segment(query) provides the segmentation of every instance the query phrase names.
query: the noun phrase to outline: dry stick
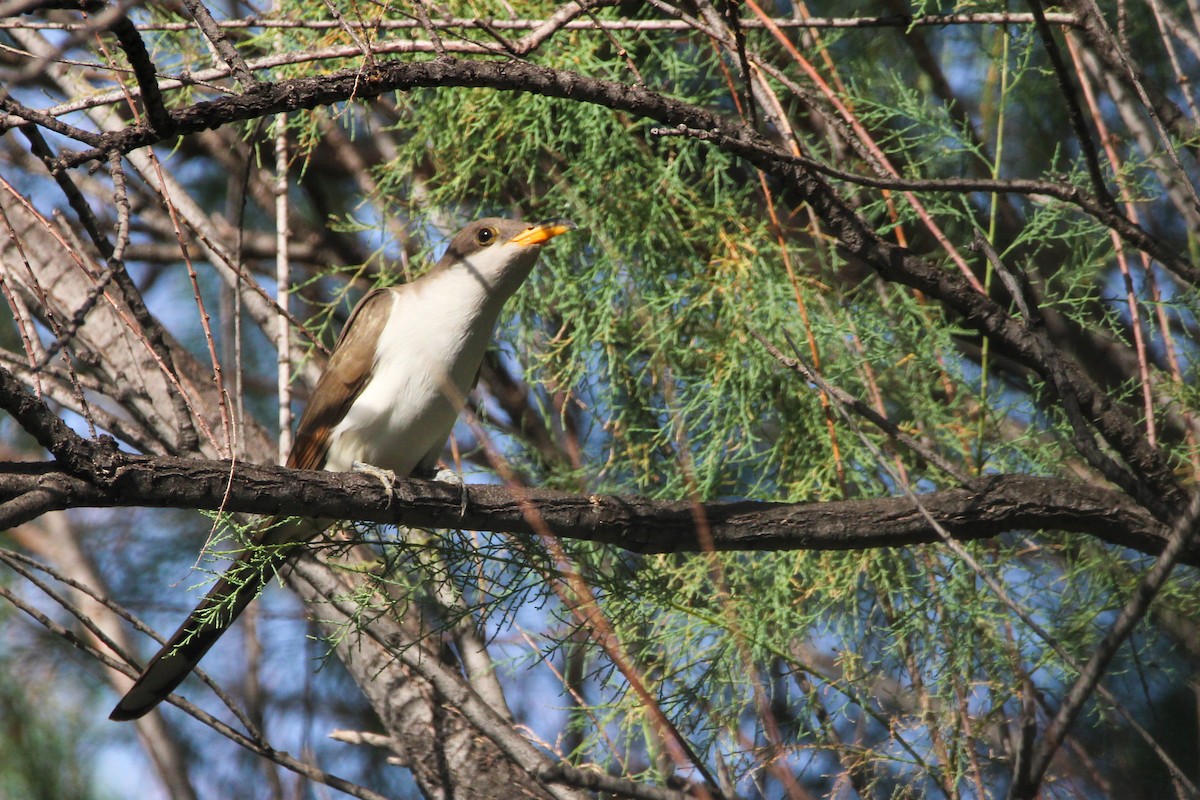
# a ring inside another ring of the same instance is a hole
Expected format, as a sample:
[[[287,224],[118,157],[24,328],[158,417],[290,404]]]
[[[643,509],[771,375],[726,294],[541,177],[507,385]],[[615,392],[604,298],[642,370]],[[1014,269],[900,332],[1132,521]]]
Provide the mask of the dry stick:
[[[1110,229],[1109,234],[1114,246],[1114,253],[1126,292],[1126,304],[1130,317],[1129,329],[1132,335],[1137,362],[1147,436],[1147,440],[1152,447],[1157,445],[1157,434],[1154,413],[1154,397],[1147,352],[1146,335],[1143,328],[1137,293],[1130,270],[1129,261],[1118,234]],[[1131,219],[1136,219],[1136,207],[1130,202],[1127,180],[1120,175],[1121,159],[1115,147],[1076,47],[1071,37],[1066,37],[1066,44],[1079,80],[1080,87],[1108,160],[1113,169],[1119,203],[1126,208]],[[1151,265],[1146,264],[1147,280],[1153,281]],[[1164,329],[1164,333],[1169,337],[1169,331]],[[1152,287],[1151,294],[1157,294]],[[1146,253],[1141,256],[1146,261]]]
[[[69,475],[86,481],[94,471],[95,465],[96,442],[86,440],[77,434],[52,412],[44,403],[32,396],[18,380],[6,369],[0,366],[0,407],[7,411],[22,428],[55,457],[56,461]]]
[[[596,642],[625,679],[648,713],[656,734],[662,739],[668,753],[677,764],[694,769],[704,782],[693,787],[702,798],[710,797],[709,788],[718,800],[723,796],[716,780],[679,729],[666,714],[647,686],[640,669],[628,656],[615,630],[584,577],[573,566],[570,558],[536,503],[529,500],[527,493],[505,461],[494,450],[478,419],[468,416],[468,423],[475,429],[477,437],[491,457],[502,479],[517,495],[520,511],[553,559],[558,574],[551,582],[554,592]],[[688,502],[690,516],[693,520],[697,517],[696,503]],[[699,515],[705,516],[701,508]]]
[[[744,82],[754,81],[750,92],[741,92],[721,59],[720,64],[725,81],[730,90],[739,119],[746,125],[746,107],[757,94],[763,96],[762,111],[768,125],[775,127],[777,136],[785,141],[790,154],[800,156],[800,142],[789,122],[775,91],[759,69],[750,78],[749,65],[745,64]],[[820,367],[820,353],[810,323],[808,311],[786,243],[783,228],[777,213],[777,205],[763,169],[755,169],[770,222],[806,336],[811,356],[816,366]],[[833,415],[827,397],[820,395],[820,400],[829,435],[835,471],[839,486],[845,491],[845,469]],[[709,5],[705,5],[706,17],[717,17],[712,24],[722,24]],[[723,45],[721,37],[710,35],[715,49]],[[738,41],[741,47],[739,54],[743,62],[746,57],[743,38]],[[751,119],[755,117],[755,105],[749,107]]]
[[[1021,709],[1019,733],[1013,763],[1012,772],[1013,776],[1027,775],[1034,758],[1037,733],[1038,733],[1036,691],[1031,679],[1026,672],[1022,669],[1021,682]],[[1020,778],[1014,777],[1014,782]]]
[[[481,29],[534,28],[531,32],[511,47],[519,54],[528,53],[560,29],[591,30],[596,25],[573,20],[579,14],[580,4],[568,3],[545,20],[488,21],[464,20],[431,23],[437,28],[462,27],[477,27]],[[356,46],[340,46],[268,56],[248,62],[250,70],[257,70],[309,61],[351,57],[360,52]],[[930,17],[912,19],[914,25],[989,24],[1030,22],[1029,15],[981,14]],[[692,19],[674,20],[599,20],[601,30],[700,30]],[[162,89],[201,85],[231,75],[230,67],[214,67],[163,80],[159,83]],[[46,110],[46,114],[59,115],[110,103],[125,96],[119,91],[90,94],[85,98],[56,105]],[[336,22],[314,22],[250,19],[221,23],[233,27],[249,27],[260,24],[267,27],[319,30],[339,26]],[[375,53],[433,52],[433,43],[419,40],[392,40],[375,43]],[[774,27],[874,27],[869,18],[845,20],[846,25],[822,24],[831,21],[813,18],[808,21],[790,20],[770,20]],[[465,40],[443,44],[446,50],[476,54],[492,52],[481,43]],[[394,20],[375,23],[346,23],[355,27],[411,28],[420,26],[416,21]],[[6,24],[0,19],[0,28],[51,29],[73,29],[71,25],[54,23]],[[185,23],[162,23],[137,26],[142,30],[190,30],[192,26]],[[1074,19],[1071,15],[1049,14],[1046,18],[1057,24],[1071,24]],[[907,18],[888,18],[887,27],[907,27]],[[744,27],[764,27],[760,20],[746,19],[741,22]],[[768,64],[757,63],[759,67],[771,71]],[[130,87],[129,94],[134,96],[140,91]],[[224,91],[221,87],[212,84],[213,91]],[[97,68],[112,69],[101,65],[89,65]],[[0,119],[0,128],[8,127]]]
[[[1190,504],[1178,517],[1172,528],[1168,544],[1136,586],[1133,594],[1104,638],[1095,648],[1093,656],[1082,670],[1063,701],[1058,712],[1045,731],[1042,745],[1025,780],[1011,789],[1010,796],[1017,798],[1033,798],[1050,763],[1078,715],[1099,684],[1110,662],[1141,619],[1148,613],[1150,605],[1162,589],[1186,549],[1200,532],[1200,491],[1193,491]],[[1185,777],[1182,782],[1194,796],[1197,790]]]
[[[252,753],[275,763],[299,776],[364,800],[392,800],[365,787],[313,766],[267,744],[241,733],[189,702],[172,693],[166,700],[223,736]]]
[[[363,26],[351,26],[334,3],[329,0],[323,0],[324,4],[332,17],[349,37],[360,51],[366,64],[373,67],[377,62],[371,46],[359,33],[358,28]],[[282,52],[283,48],[281,40],[277,40],[277,45]]]
[[[120,630],[120,615],[109,608],[91,584],[103,585],[93,566],[85,557],[74,539],[56,535],[67,533],[71,526],[65,514],[52,514],[37,520],[34,524],[17,529],[17,539],[55,562],[61,562],[61,568],[78,576],[72,579],[53,570],[46,570],[49,576],[59,575],[61,582],[57,590],[68,596],[116,642],[128,650],[133,650],[128,636]],[[179,800],[196,800],[195,792],[185,776],[182,757],[176,737],[165,726],[161,714],[153,714],[139,721],[136,726],[139,736],[145,745],[170,796]],[[131,683],[124,674],[105,669],[108,684],[119,693],[123,693]],[[40,564],[34,557],[21,562],[29,565],[31,569],[40,570]],[[102,643],[89,636],[89,643],[106,650]],[[60,541],[41,541],[47,533],[56,534],[52,538]],[[16,554],[9,552],[9,557],[20,558]]]
[[[617,5],[613,0],[595,1],[577,0],[564,4],[543,21],[533,21],[532,30],[513,45],[519,54],[528,54],[537,48],[559,30],[565,29],[588,30],[594,29],[594,17],[591,13],[592,9]],[[488,21],[489,26],[496,28],[506,27],[503,20]],[[586,10],[592,22],[575,22],[576,18],[582,15]]]
[[[206,420],[197,414],[196,419],[217,453],[232,456],[233,424],[230,418],[226,392],[222,378],[221,366],[215,350],[215,341],[211,330],[210,321],[199,287],[197,274],[183,238],[175,207],[168,195],[164,193],[163,197],[191,283],[211,363],[224,439],[224,452],[221,444],[215,438]],[[155,69],[136,30],[132,30],[126,20],[125,35],[117,36],[134,68],[140,85],[150,82],[152,89],[143,91],[143,102],[147,105],[152,129],[167,136],[174,132],[174,121],[163,106],[156,82]],[[199,448],[199,438],[191,428],[185,428],[177,446],[185,452]],[[158,173],[159,185],[165,185],[160,162],[151,152],[149,162]],[[191,409],[190,399],[182,396],[184,391],[180,385],[181,405]],[[133,282],[119,283],[128,295]],[[110,160],[119,158],[119,153],[110,153]],[[178,385],[174,375],[168,377]],[[203,6],[199,6],[202,13],[207,13]],[[166,118],[156,121],[156,116]],[[192,430],[192,435],[187,435],[187,430]],[[203,28],[202,19],[197,22]],[[113,258],[106,253],[111,263]],[[198,6],[200,0],[193,0]]]
[[[45,348],[40,358],[33,368],[37,372],[44,371],[56,355],[73,340],[100,298],[105,294],[115,275],[114,269],[107,263],[99,278],[89,291],[65,325],[58,326],[58,333],[54,340]]]
[[[210,11],[198,0],[183,0],[184,5],[201,31],[214,46],[221,57],[229,66],[233,73],[247,90],[259,83],[242,57],[229,41],[222,28],[217,24]]]
[[[686,495],[692,503],[696,538],[707,563],[709,578],[717,588],[716,601],[721,610],[722,624],[734,638],[736,647],[745,664],[748,682],[752,687],[755,709],[768,745],[778,753],[785,752],[785,746],[779,731],[778,723],[768,703],[747,644],[749,638],[737,623],[731,591],[716,553],[711,527],[705,514],[698,490],[687,427],[681,415],[670,412],[676,402],[675,379],[668,367],[657,375],[662,388],[664,407],[669,413],[677,460],[684,480]],[[810,798],[809,794],[802,788],[786,765],[777,758],[766,758],[765,769],[774,775],[789,798]]]
[[[356,630],[422,679],[473,728],[485,737],[518,768],[534,776],[547,765],[547,757],[463,681],[461,674],[445,665],[396,621],[383,614],[371,624],[358,626]],[[354,600],[347,597],[345,583],[335,579],[330,570],[315,560],[302,558],[292,567],[291,580],[306,583],[317,596],[326,598],[330,607],[348,622],[361,618],[362,610]]]
[[[162,195],[173,193],[176,206],[182,209],[194,236],[206,249],[219,275],[228,283],[234,283],[238,267],[217,240],[217,233],[212,230],[205,214],[178,186],[170,174],[155,173],[152,155],[115,148],[130,155],[131,162],[146,179],[148,183]],[[268,329],[279,309],[265,288],[253,280],[246,282],[254,293],[255,302],[245,305],[262,328]],[[88,94],[91,89],[73,75],[61,70],[50,70],[48,75],[68,94]],[[35,53],[45,53],[51,50],[49,43],[31,31],[14,30],[13,34],[23,46]],[[110,114],[105,118],[94,117],[101,126],[109,130],[105,137],[130,128]],[[112,99],[119,100],[126,97],[124,86]],[[112,148],[104,148],[102,157],[109,158]],[[297,329],[309,335],[298,321],[293,321]],[[207,127],[215,127],[227,121],[223,120]],[[62,166],[61,155],[54,167]],[[132,97],[136,89],[128,89],[128,95]],[[139,125],[131,129],[150,129]],[[153,184],[157,174],[159,185]]]
[[[32,385],[39,399],[43,397],[48,388],[41,381],[47,371],[36,369],[37,353],[40,346],[40,340],[31,335],[32,317],[26,305],[18,293],[13,290],[2,271],[0,271],[0,290],[8,304],[21,339],[25,362],[21,361],[7,351],[0,350],[0,362],[6,363],[14,369],[22,373]],[[15,240],[11,221],[6,213],[0,212],[10,239]],[[29,269],[28,257],[18,246],[25,268]],[[54,378],[60,382],[67,382],[61,375],[55,374]],[[11,188],[5,183],[3,189]]]
[[[1150,0],[1150,4],[1154,9],[1156,14],[1163,14],[1164,24],[1170,35],[1177,36],[1191,53],[1193,58],[1200,57],[1200,36],[1190,28],[1185,25],[1172,9],[1163,5],[1160,0]],[[1195,81],[1180,73],[1181,83],[1189,83]],[[1199,10],[1196,5],[1194,0],[1188,0],[1193,11]],[[1193,119],[1200,118],[1200,112],[1193,113]]]
[[[124,171],[120,153],[112,152],[109,159],[110,175],[113,185],[114,205],[117,210],[116,235],[117,241],[113,248],[112,257],[119,261],[123,260],[124,253],[129,243],[131,207],[128,198]]]
[[[1094,141],[1085,123],[1076,90],[1058,47],[1051,29],[1045,18],[1041,0],[1030,0],[1030,6],[1035,18],[1036,27],[1051,64],[1067,107],[1070,124],[1075,131],[1078,143],[1085,160],[1094,191],[1102,206],[1109,209],[1116,209],[1116,203],[1107,186]]]
[[[915,16],[899,14],[870,17],[771,17],[771,24],[782,29],[860,29],[964,26],[969,25],[1032,25],[1035,21],[1032,14],[1020,12],[984,12]],[[448,18],[431,20],[432,27],[439,30],[459,28],[471,29],[522,30],[539,29],[564,12],[562,7],[547,19],[525,18],[510,19]],[[321,30],[342,27],[337,21],[247,17],[217,21],[216,26],[223,29],[270,28]],[[601,29],[612,31],[660,31],[671,32],[691,30],[691,26],[679,20],[655,20],[621,18],[599,20]],[[20,27],[33,29],[75,31],[88,26],[83,24],[45,20],[13,20],[21,11],[9,13],[6,5],[0,5],[0,30]],[[425,28],[417,19],[382,19],[368,22],[349,22],[354,27],[387,30]],[[195,26],[184,22],[150,21],[136,25],[140,31],[191,31]],[[1044,15],[1050,24],[1077,27],[1081,24],[1074,13],[1048,12]],[[569,22],[556,26],[570,30],[589,31],[597,28],[589,22]],[[766,28],[762,21],[744,17],[739,23],[746,28]],[[615,3],[591,3],[588,8],[611,6]],[[45,6],[40,0],[23,0],[28,4]],[[569,3],[578,9],[582,3]],[[578,17],[579,11],[567,13]]]
[[[10,550],[0,549],[0,563],[4,563],[40,590],[49,598],[89,628],[96,638],[127,664],[134,665],[134,669],[121,665],[113,668],[130,677],[137,677],[136,659],[121,648],[100,631],[85,614],[34,574],[34,570],[42,572],[58,582],[84,593],[130,624],[137,630],[148,635],[160,645],[166,642],[163,637],[122,606],[89,586],[73,579],[50,566]],[[265,737],[240,709],[235,701],[203,670],[197,668],[192,671],[237,718],[256,741],[265,742]],[[56,509],[47,506],[37,516]]]
[[[223,433],[224,447],[214,438],[206,423],[202,426],[209,435],[210,442],[220,456],[230,458],[234,457],[234,432],[235,422],[231,417],[229,405],[229,395],[224,384],[222,367],[216,348],[215,337],[212,330],[211,317],[207,310],[200,287],[198,274],[183,237],[173,205],[168,202],[167,210],[176,226],[176,233],[181,253],[191,285],[194,299],[212,370],[212,376]]]
[[[1182,66],[1172,35],[1177,36],[1182,39],[1192,52],[1193,57],[1200,56],[1200,41],[1189,31],[1178,23],[1168,9],[1164,8],[1160,0],[1149,0],[1149,5],[1154,16],[1160,39],[1167,54],[1177,84],[1189,109],[1193,120],[1200,119],[1200,109],[1196,104],[1192,87],[1194,79],[1189,77]]]
[[[812,64],[779,29],[773,29],[768,25],[768,29],[796,64],[800,66],[811,81],[821,89],[821,93],[853,130],[855,134],[851,141],[862,146],[867,163],[875,170],[893,176],[898,176],[899,172],[860,119],[836,91],[832,89]],[[905,193],[905,198],[916,213],[924,226],[956,265],[963,276],[974,289],[981,294],[986,294],[983,286],[953,242],[942,229],[921,200],[913,193]],[[759,18],[765,20],[770,19],[755,0],[743,0]]]
[[[518,58],[526,54],[519,52],[512,42],[507,38],[498,30],[491,26],[488,22],[481,20],[480,28],[498,44],[506,54]],[[437,45],[435,43],[435,50]]]
[[[963,485],[969,486],[975,481],[972,477],[931,448],[927,447],[906,433],[893,422],[880,414],[867,403],[854,397],[839,387],[829,383],[816,371],[809,368],[804,361],[786,356],[757,330],[751,329],[751,333],[775,360],[788,369],[798,372],[807,380],[815,384],[823,394],[872,423],[899,444],[910,449],[923,460],[950,476]],[[793,350],[799,349],[790,339],[790,335],[785,333]]]
[[[62,582],[79,589],[79,582],[63,580],[65,576],[50,568],[31,559],[15,558],[15,552],[0,548],[0,562],[38,589],[43,595],[65,611],[82,625],[102,644],[122,659],[130,662],[130,655],[108,636],[93,619],[66,596],[53,588],[35,573],[41,571]],[[85,594],[108,606],[99,594],[88,588]]]
[[[363,800],[388,800],[381,795],[305,763],[235,730],[177,695],[170,695],[168,701],[240,746],[310,780],[332,787]],[[68,642],[106,667],[133,677],[133,670],[93,647],[3,586],[0,586],[0,596],[34,619],[52,634]]]
[[[1047,644],[1069,669],[1083,675],[1085,668],[1025,610],[1013,600],[1004,587],[965,550],[957,539],[938,522],[908,484],[903,482],[887,462],[886,457],[856,423],[848,408],[838,404],[836,409],[875,458],[880,467],[890,474],[905,496],[929,523],[943,543],[984,582],[991,592],[1037,636]],[[1112,693],[1100,684],[1098,674],[1088,690],[1097,692],[1116,709],[1130,727],[1134,729],[1155,752],[1176,780],[1195,794],[1196,789],[1189,779],[1155,740],[1151,733],[1144,728]],[[1178,542],[1173,532],[1170,545],[1177,545],[1179,550],[1173,554],[1172,566],[1190,542]],[[1200,493],[1193,495],[1192,506],[1200,513]],[[1065,728],[1059,738],[1060,745],[1067,732]],[[1156,565],[1168,554],[1165,548]],[[1048,758],[1042,768],[1043,773],[1049,762]],[[1135,603],[1141,593],[1129,602]]]
[[[1149,303],[1158,321],[1161,344],[1172,380],[1178,386],[1183,386],[1184,378],[1172,332],[1167,306],[1162,300],[1155,271],[1150,261],[1150,254],[1143,249],[1140,254],[1142,265],[1142,276],[1149,294]],[[1104,127],[1104,120],[1084,70],[1080,50],[1075,37],[1069,35],[1065,40],[1074,65],[1081,76],[1080,82],[1093,117],[1096,122],[1110,162],[1116,166],[1119,175],[1120,160],[1112,139]],[[1152,396],[1149,386],[1151,380],[1148,367],[1139,352],[1139,366],[1141,370],[1147,406],[1146,415],[1148,430],[1153,431],[1153,418]],[[1190,423],[1186,432],[1186,439],[1192,446],[1192,461],[1194,470],[1200,474],[1200,451],[1195,448],[1196,432],[1192,414],[1186,409],[1181,409],[1181,416]],[[1137,204],[1130,200],[1124,182],[1117,184],[1121,190],[1120,199],[1131,222],[1136,225],[1141,225]],[[1162,9],[1157,0],[1151,0],[1156,14]],[[1113,241],[1116,249],[1120,254],[1120,239]],[[1186,211],[1180,204],[1176,203],[1177,208]],[[1191,93],[1185,91],[1190,103]],[[1140,334],[1140,329],[1135,327],[1135,334]]]
[[[87,596],[104,607],[110,612],[127,622],[137,630],[152,636],[156,635],[153,630],[125,608],[91,586],[68,575],[47,564],[20,552],[0,548],[0,559],[15,569],[17,565],[24,565],[26,568],[44,573],[53,579]],[[114,648],[118,654],[127,659],[125,654]],[[159,644],[163,643],[160,637]]]
[[[93,147],[102,145],[101,135],[93,131],[89,131],[65,123],[48,113],[27,107],[11,98],[4,98],[0,103],[0,109],[4,114],[45,128],[67,138],[82,142]],[[10,126],[18,126],[22,123],[4,119],[0,116],[0,128],[6,128]]]
[[[26,614],[53,635],[67,642],[79,650],[97,660],[104,666],[117,671],[124,671],[128,668],[105,653],[92,646],[78,636],[75,632],[64,627],[5,586],[0,585],[0,599],[6,600],[16,608]]]
[[[253,70],[264,70],[276,67],[318,61],[354,58],[362,54],[356,45],[337,46],[268,55],[248,62]],[[132,86],[98,93],[88,92],[77,99],[54,105],[40,111],[28,110],[32,114],[59,116],[140,96],[140,88]],[[192,72],[186,71],[174,76],[165,76],[158,82],[161,90],[195,87],[203,87],[215,93],[226,94],[227,90],[215,82],[231,75],[233,71],[227,66],[216,66]],[[373,51],[377,54],[432,52],[432,44],[422,40],[390,40],[373,44]],[[485,45],[469,41],[448,43],[446,51],[477,55],[497,53]],[[120,68],[105,64],[87,63],[58,58],[54,63],[119,73]],[[72,137],[85,142],[81,135],[100,136],[98,134],[70,129]],[[0,131],[21,124],[0,119]],[[23,120],[25,112],[12,111],[14,115]],[[22,32],[31,32],[24,29],[15,29]],[[37,123],[37,117],[28,119]]]
[[[292,397],[291,386],[293,353],[291,328],[288,317],[292,293],[289,248],[290,243],[289,160],[288,114],[281,112],[273,117],[274,130],[273,145],[274,150],[275,234],[275,277],[277,302],[284,313],[278,317],[274,333],[277,356],[276,369],[278,442],[277,456],[280,464],[286,464],[292,445]],[[346,28],[368,63],[374,65],[374,57],[366,44],[350,28]],[[285,50],[283,32],[275,32],[274,45],[280,51]],[[335,19],[345,22],[330,0],[325,0],[325,4],[335,15]],[[283,7],[277,0],[277,8]]]
[[[440,36],[432,25],[425,2],[425,0],[415,0],[414,6],[415,14],[420,22],[431,42],[435,52],[439,58],[443,58],[447,55],[444,45]]]
[[[72,359],[63,358],[73,395],[73,402],[86,423],[90,437],[94,439],[96,435],[95,421]],[[50,308],[36,274],[22,250],[25,269],[29,270],[30,284],[35,287],[44,305],[44,318],[57,340],[68,341],[73,334],[65,331],[59,318]],[[21,130],[31,144],[31,149],[44,163],[53,156],[36,126],[23,126]],[[75,331],[98,296],[85,297],[83,306],[68,323],[76,323]],[[72,190],[76,187],[63,175],[54,175],[60,184],[66,183]],[[82,245],[73,251],[78,264],[82,262],[79,253],[83,252]],[[25,198],[18,196],[19,200],[27,205]],[[65,192],[70,198],[70,191]]]
[[[749,117],[748,124],[753,129],[757,129],[759,122],[756,106],[753,102],[752,93],[749,88],[752,80],[751,67],[747,56],[745,34],[739,13],[740,4],[739,0],[717,0],[726,25],[733,38],[741,83],[737,90],[742,96],[742,105]],[[703,0],[706,6],[709,0]]]
[[[592,724],[598,737],[602,740],[617,769],[622,773],[628,773],[630,769],[628,761],[622,754],[621,750],[613,740],[606,727],[597,716],[594,708],[590,707],[581,693],[582,677],[569,675],[573,668],[570,662],[565,665],[565,669],[560,671],[535,642],[531,636],[514,621],[513,625],[529,648],[532,657],[537,658],[551,673],[576,704],[569,710],[583,712]],[[575,645],[580,630],[576,629],[569,637],[563,638]],[[566,655],[564,661],[571,657]]]
[[[595,29],[603,32],[609,42],[613,47],[617,55],[622,58],[637,84],[645,84],[643,76],[626,49],[617,39],[609,29],[603,27],[599,18],[595,16],[592,9],[588,7],[584,11],[591,21]]]
[[[100,0],[93,2],[85,2],[64,4],[70,8],[98,8],[99,12],[86,23],[71,31],[71,35],[49,48],[23,69],[11,75],[6,76],[6,85],[0,88],[0,97],[7,97],[10,91],[28,81],[40,79],[48,65],[60,59],[63,55],[97,32],[107,29],[129,9],[141,4],[144,0],[121,0],[113,5],[106,5]],[[13,26],[19,28],[25,26]]]

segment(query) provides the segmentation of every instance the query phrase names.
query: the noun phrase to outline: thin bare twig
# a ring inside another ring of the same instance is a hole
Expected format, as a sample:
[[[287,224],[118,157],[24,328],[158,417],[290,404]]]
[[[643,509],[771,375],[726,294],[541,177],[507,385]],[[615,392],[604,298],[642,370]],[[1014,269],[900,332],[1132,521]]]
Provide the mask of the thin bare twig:
[[[341,28],[351,39],[362,55],[367,65],[375,66],[377,62],[372,45],[365,40],[359,33],[359,29],[368,29],[363,25],[350,25],[335,4],[329,0],[323,0],[326,9]],[[285,48],[279,47],[282,52]]]
[[[426,33],[433,45],[434,51],[438,57],[444,58],[447,54],[441,38],[436,29],[432,25],[425,0],[415,0],[413,6],[416,15]]]
[[[1033,14],[1017,12],[982,12],[920,16],[896,15],[853,17],[774,17],[772,23],[782,29],[853,29],[933,27],[976,25],[1033,25]],[[687,31],[692,27],[680,20],[623,19],[600,19],[597,24],[572,21],[554,25],[555,29],[590,31],[598,28],[608,31]],[[496,30],[538,30],[563,12],[561,8],[546,19],[506,19],[454,18],[432,19],[429,24],[438,30],[482,28],[486,26]],[[216,26],[227,29],[274,28],[317,30],[343,27],[334,20],[307,20],[249,17],[217,21]],[[0,29],[21,27],[37,29],[74,31],[85,28],[84,24],[41,20],[17,20],[0,5]],[[426,26],[418,19],[381,19],[347,23],[354,27],[388,30],[409,30]],[[138,24],[138,29],[144,31],[185,31],[194,29],[191,23],[155,21]],[[1049,23],[1076,27],[1078,18],[1070,13],[1049,12],[1044,15]],[[747,28],[763,28],[764,23],[745,17],[740,24]],[[44,4],[39,0],[18,0],[27,3]],[[581,3],[571,3],[567,6],[583,7]],[[610,4],[591,4],[589,8]]]
[[[242,57],[229,41],[222,26],[218,25],[211,13],[200,0],[183,0],[183,4],[191,15],[196,25],[208,39],[245,89],[253,87],[259,82]]]

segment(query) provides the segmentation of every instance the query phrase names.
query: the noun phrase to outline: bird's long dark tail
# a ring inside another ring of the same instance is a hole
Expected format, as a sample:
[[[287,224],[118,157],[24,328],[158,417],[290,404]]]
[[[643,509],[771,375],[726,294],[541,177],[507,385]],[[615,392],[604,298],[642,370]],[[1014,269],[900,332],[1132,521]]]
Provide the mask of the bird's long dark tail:
[[[160,703],[178,687],[220,637],[224,634],[286,560],[291,548],[274,548],[265,552],[260,548],[253,548],[241,554],[148,664],[134,684],[112,711],[109,718],[114,721],[125,721],[140,718]]]

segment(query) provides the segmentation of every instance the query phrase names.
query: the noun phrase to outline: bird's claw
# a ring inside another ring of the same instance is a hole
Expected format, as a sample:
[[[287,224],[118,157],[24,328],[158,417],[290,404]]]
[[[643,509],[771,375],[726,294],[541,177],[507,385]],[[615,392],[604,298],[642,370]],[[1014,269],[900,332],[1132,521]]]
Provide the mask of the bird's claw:
[[[452,485],[458,486],[460,490],[460,500],[459,515],[460,519],[464,518],[467,512],[469,497],[468,487],[459,475],[453,471],[444,467],[440,467],[434,475],[433,480]]]
[[[353,472],[374,476],[380,481],[387,495],[389,508],[394,499],[395,491],[394,485],[396,480],[396,475],[391,469],[385,469],[366,463],[355,461],[350,465]]]

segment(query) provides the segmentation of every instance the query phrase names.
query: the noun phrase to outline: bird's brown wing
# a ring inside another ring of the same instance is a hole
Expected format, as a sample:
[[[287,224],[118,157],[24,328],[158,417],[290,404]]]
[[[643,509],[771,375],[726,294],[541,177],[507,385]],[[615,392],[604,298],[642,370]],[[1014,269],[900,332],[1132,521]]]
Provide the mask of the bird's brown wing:
[[[242,553],[142,672],[137,681],[111,713],[110,720],[131,720],[142,716],[173,692],[252,600],[289,555],[289,550],[254,548]],[[321,469],[328,450],[330,433],[368,381],[377,343],[390,313],[392,296],[389,289],[378,289],[367,294],[354,309],[336,344],[332,356],[302,416],[296,440],[288,465],[295,468]],[[300,523],[269,523],[258,533],[258,544],[281,545],[311,537],[320,527],[302,527]]]
[[[330,443],[330,433],[342,419],[367,382],[372,370],[376,347],[392,309],[392,288],[378,288],[365,295],[353,310],[340,335],[327,366],[304,409],[287,465],[299,469],[319,469],[323,467]]]

